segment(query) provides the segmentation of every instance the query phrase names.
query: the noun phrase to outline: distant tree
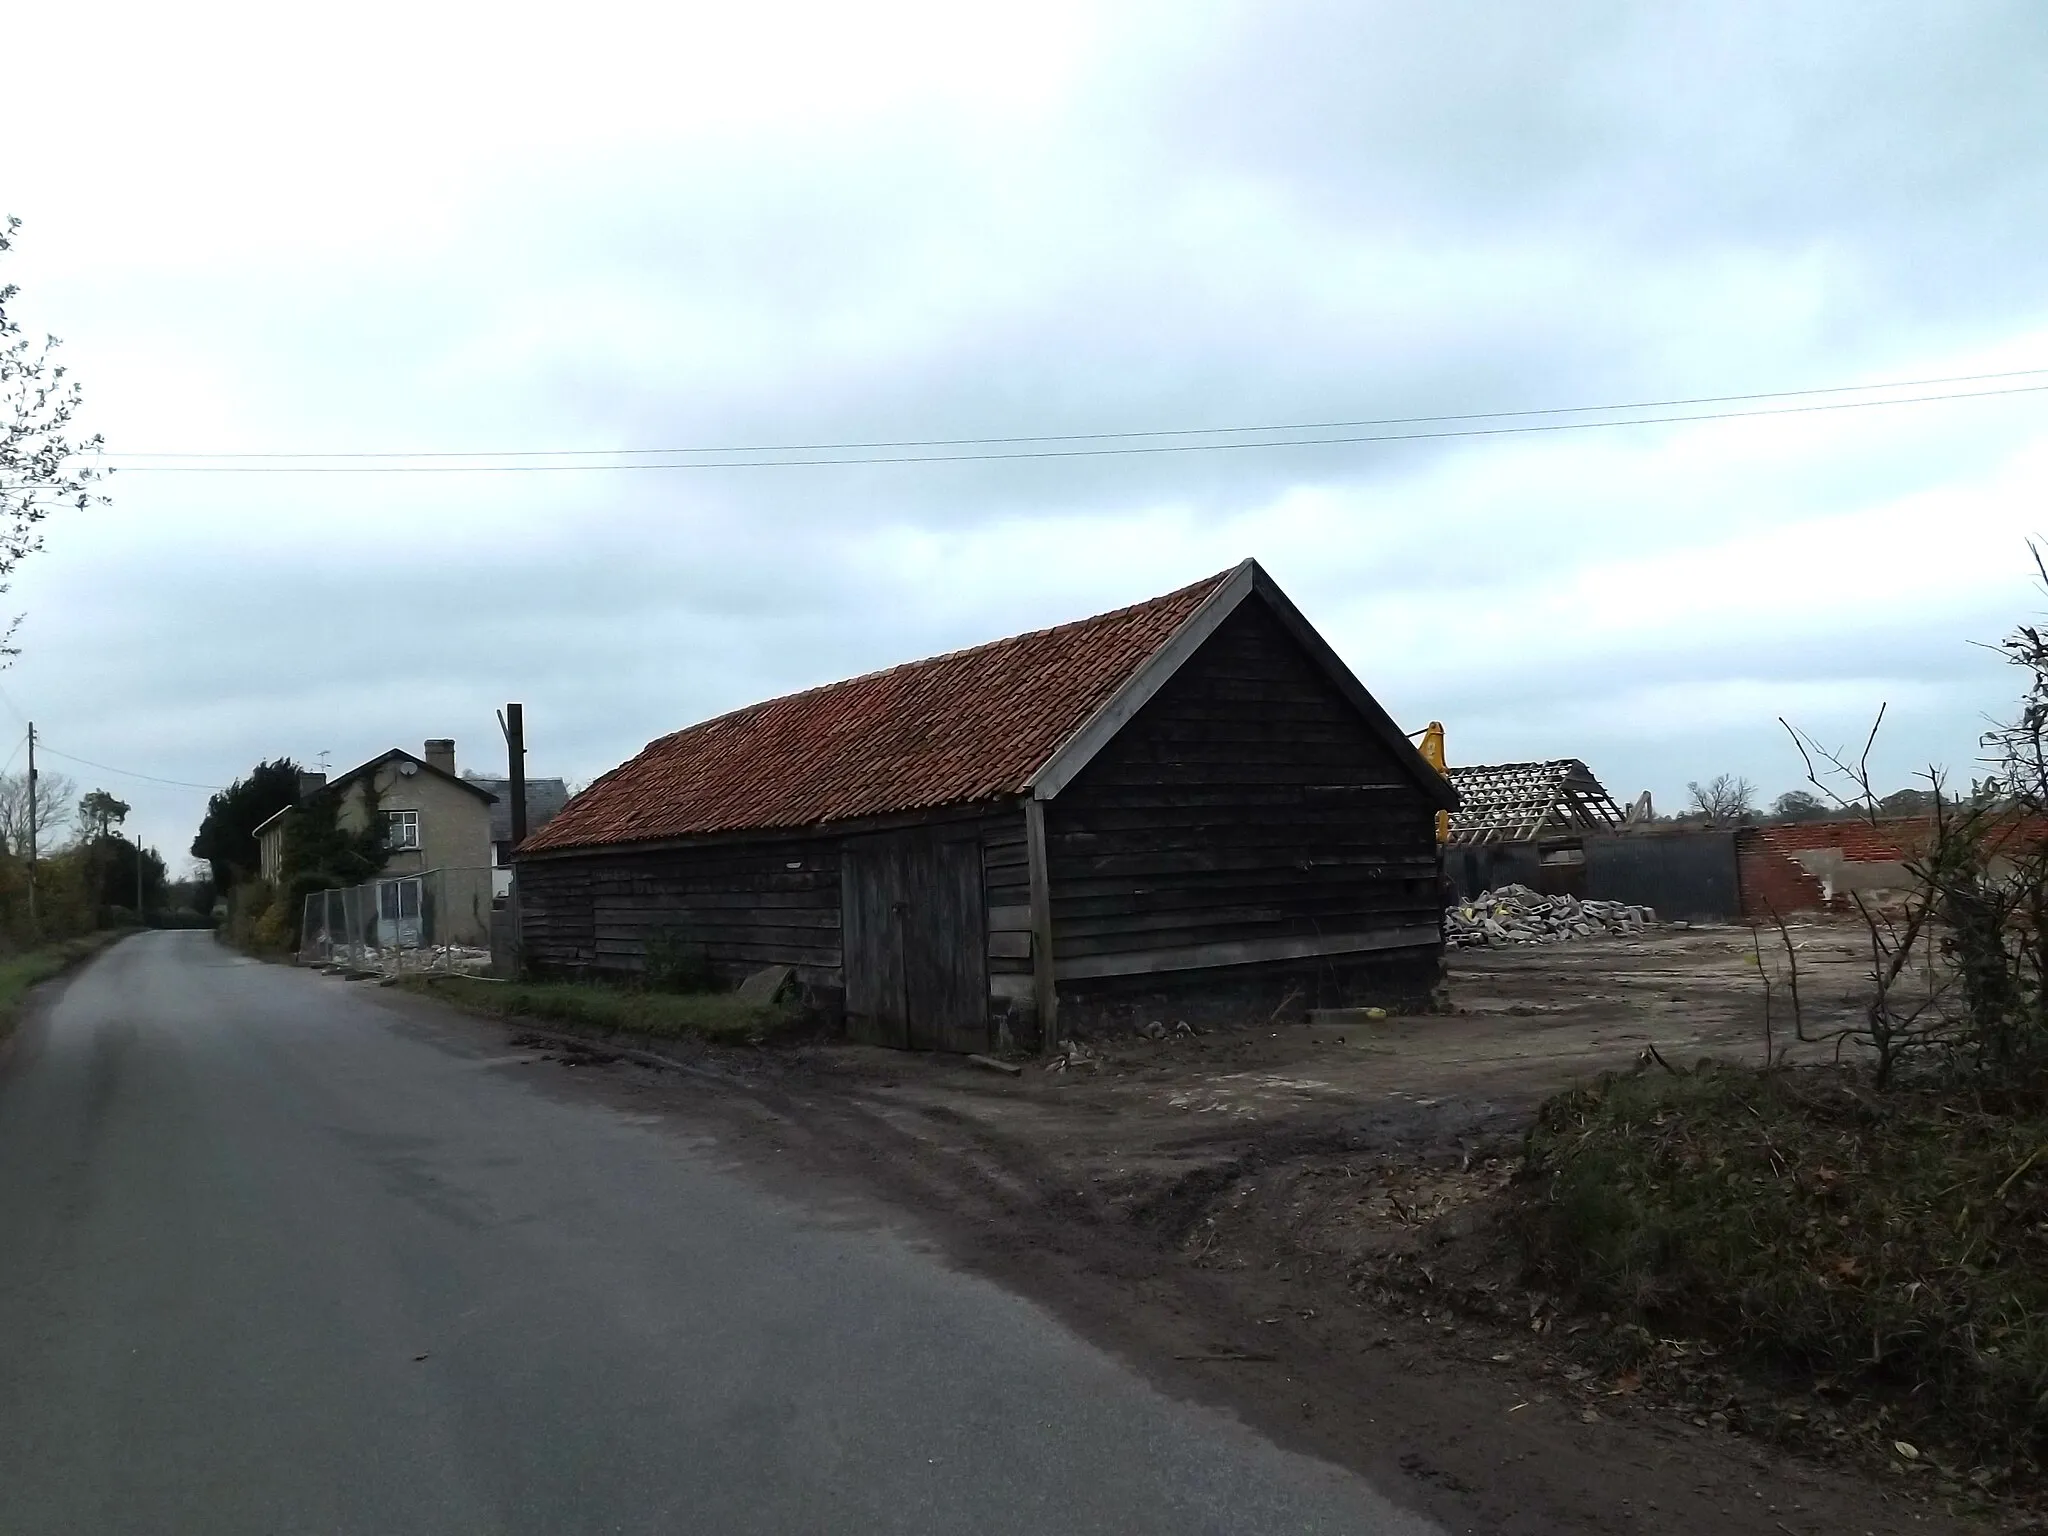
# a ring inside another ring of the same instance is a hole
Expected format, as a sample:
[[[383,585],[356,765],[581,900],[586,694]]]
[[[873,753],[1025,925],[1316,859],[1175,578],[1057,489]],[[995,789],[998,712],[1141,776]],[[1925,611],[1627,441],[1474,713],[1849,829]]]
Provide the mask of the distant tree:
[[[1770,808],[1771,819],[1782,822],[1801,822],[1827,819],[1832,813],[1828,805],[1816,794],[1802,790],[1792,790],[1778,796]]]
[[[27,338],[7,308],[19,291],[17,285],[0,283],[0,594],[8,590],[10,577],[21,560],[44,547],[40,524],[58,507],[82,508],[105,499],[91,491],[101,472],[82,461],[102,448],[100,436],[73,442],[70,428],[81,401],[81,388],[53,358],[59,340],[47,335],[38,347]],[[21,620],[18,616],[0,631],[0,659],[19,654],[12,641]],[[10,216],[0,223],[0,256],[10,251],[21,220]]]
[[[120,907],[144,913],[160,909],[165,903],[167,869],[162,858],[155,850],[143,848],[123,836],[112,835],[95,839],[88,845],[89,865],[96,888],[96,904],[101,907]],[[137,864],[140,858],[142,882],[138,907]]]
[[[123,824],[132,807],[104,789],[95,789],[81,798],[78,808],[78,821],[83,832],[90,840],[103,840],[109,837],[114,827]]]
[[[60,847],[70,830],[75,806],[76,783],[64,774],[38,770],[36,782],[35,805],[39,847],[45,851]],[[24,773],[0,775],[0,838],[8,852],[21,857],[27,853],[30,797],[28,775]]]
[[[194,863],[184,877],[167,883],[164,896],[166,906],[176,910],[187,911],[204,916],[210,914],[214,905],[215,889],[209,865]]]
[[[1934,791],[1907,788],[1885,796],[1877,802],[1877,810],[1885,816],[1908,817],[1927,814],[1933,810],[1935,803]]]
[[[190,850],[192,857],[209,863],[217,891],[223,893],[239,882],[253,878],[259,867],[259,853],[253,830],[278,812],[297,804],[301,769],[293,759],[282,758],[259,764],[246,778],[238,778],[229,788],[214,794]]]
[[[1716,824],[1736,822],[1754,814],[1755,785],[1745,778],[1724,773],[1703,784],[1694,781],[1688,785],[1693,811]]]

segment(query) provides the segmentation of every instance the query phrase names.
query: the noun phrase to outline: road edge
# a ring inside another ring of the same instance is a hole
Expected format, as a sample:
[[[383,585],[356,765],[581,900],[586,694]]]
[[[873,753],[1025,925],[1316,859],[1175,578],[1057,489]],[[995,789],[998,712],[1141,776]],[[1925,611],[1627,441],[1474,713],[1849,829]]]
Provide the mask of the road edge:
[[[126,939],[151,930],[143,928],[124,928],[97,932],[59,943],[82,946],[61,959],[55,971],[26,988],[11,1004],[0,1006],[0,1070],[4,1070],[11,1058],[23,1025],[55,999],[78,973]]]

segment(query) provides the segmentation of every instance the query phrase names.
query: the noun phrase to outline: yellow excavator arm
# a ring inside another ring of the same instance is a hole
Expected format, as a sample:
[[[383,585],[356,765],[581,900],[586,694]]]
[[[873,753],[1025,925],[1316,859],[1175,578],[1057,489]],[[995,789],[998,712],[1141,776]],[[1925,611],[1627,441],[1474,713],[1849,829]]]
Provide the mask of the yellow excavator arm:
[[[1445,729],[1441,721],[1431,721],[1421,734],[1418,744],[1418,752],[1438,773],[1447,775],[1447,762],[1445,750]],[[1439,811],[1436,816],[1436,833],[1439,844],[1447,844],[1450,829],[1448,812]]]

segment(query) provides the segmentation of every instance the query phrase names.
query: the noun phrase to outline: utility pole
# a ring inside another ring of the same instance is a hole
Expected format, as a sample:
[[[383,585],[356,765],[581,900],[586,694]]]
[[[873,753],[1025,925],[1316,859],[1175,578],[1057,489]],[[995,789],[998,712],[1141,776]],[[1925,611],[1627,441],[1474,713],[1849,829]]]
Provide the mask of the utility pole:
[[[142,849],[138,835],[131,840],[135,851],[136,873],[136,909],[138,923],[144,921],[144,871]]]
[[[510,824],[511,844],[516,848],[527,836],[527,810],[523,706],[519,703],[508,703],[498,717],[507,744],[510,787]]]
[[[35,725],[29,721],[27,738],[28,764],[28,912],[32,928],[37,916],[36,886],[38,825],[37,818],[38,778],[35,763]]]

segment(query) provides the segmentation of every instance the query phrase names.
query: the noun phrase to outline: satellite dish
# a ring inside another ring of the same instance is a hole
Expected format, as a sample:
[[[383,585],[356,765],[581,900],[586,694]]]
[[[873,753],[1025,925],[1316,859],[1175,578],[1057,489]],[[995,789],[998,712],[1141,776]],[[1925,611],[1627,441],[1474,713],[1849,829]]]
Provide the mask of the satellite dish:
[[[402,776],[411,777],[417,773],[418,765],[408,759],[400,764],[399,771]]]

